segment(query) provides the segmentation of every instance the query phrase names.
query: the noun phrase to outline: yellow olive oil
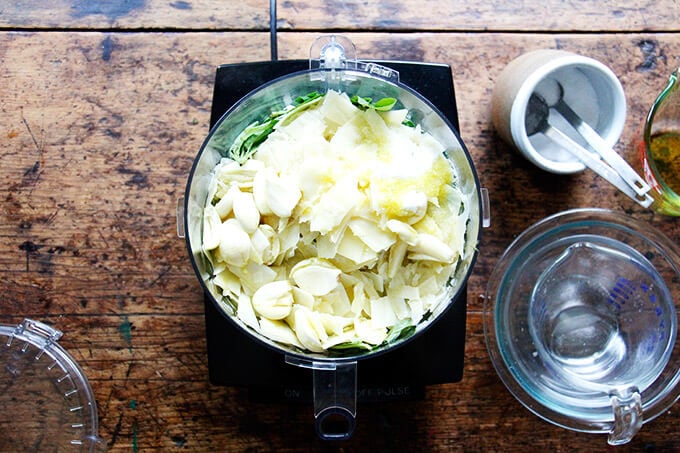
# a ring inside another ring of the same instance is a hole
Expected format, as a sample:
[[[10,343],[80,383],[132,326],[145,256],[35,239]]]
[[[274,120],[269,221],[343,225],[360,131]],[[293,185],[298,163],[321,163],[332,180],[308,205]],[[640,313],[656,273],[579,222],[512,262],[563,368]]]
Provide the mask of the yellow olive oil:
[[[664,132],[650,136],[649,147],[650,156],[653,161],[659,176],[671,190],[680,195],[680,133],[676,132]]]

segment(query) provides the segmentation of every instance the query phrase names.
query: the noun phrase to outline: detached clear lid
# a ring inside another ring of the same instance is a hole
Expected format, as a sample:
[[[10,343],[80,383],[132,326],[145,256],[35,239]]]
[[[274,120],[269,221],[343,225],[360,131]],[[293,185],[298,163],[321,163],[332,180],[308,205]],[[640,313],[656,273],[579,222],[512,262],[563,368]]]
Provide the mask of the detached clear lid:
[[[86,377],[75,361],[57,342],[63,333],[43,323],[26,318],[22,323],[16,326],[0,325],[0,362],[2,366],[0,377],[0,450],[25,451],[79,451],[105,451],[105,443],[98,435],[98,417],[94,394]]]

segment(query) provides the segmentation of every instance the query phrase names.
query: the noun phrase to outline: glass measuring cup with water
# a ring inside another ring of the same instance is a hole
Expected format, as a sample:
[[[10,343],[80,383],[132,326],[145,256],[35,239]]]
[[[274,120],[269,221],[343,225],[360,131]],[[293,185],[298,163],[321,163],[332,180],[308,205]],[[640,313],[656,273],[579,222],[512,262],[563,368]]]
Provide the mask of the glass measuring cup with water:
[[[662,413],[675,402],[680,394],[680,345],[676,341],[678,318],[675,302],[680,296],[680,255],[675,245],[655,230],[621,213],[595,209],[577,209],[552,216],[532,226],[517,238],[500,259],[491,276],[485,297],[484,323],[487,346],[497,372],[510,392],[532,412],[557,425],[579,431],[609,434],[609,444],[627,443],[643,425]]]
[[[611,409],[620,426],[610,437],[613,443],[629,440],[642,426],[642,411],[640,393],[653,383],[667,364],[675,340],[677,327],[675,308],[667,286],[652,264],[638,252],[624,243],[599,236],[579,235],[569,238],[569,242],[557,246],[562,252],[550,266],[539,276],[531,295],[529,313],[529,328],[538,354],[553,378],[540,384],[539,392],[554,392],[556,404],[569,404],[573,394],[580,400],[583,394],[589,394],[587,404],[593,408]]]

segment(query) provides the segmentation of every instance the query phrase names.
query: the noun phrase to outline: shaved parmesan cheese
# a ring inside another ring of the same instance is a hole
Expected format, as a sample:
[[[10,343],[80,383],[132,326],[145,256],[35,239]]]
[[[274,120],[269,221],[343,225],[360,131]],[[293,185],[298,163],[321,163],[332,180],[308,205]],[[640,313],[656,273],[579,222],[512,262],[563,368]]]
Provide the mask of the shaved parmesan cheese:
[[[260,333],[274,341],[295,346],[302,349],[303,347],[294,332],[288,324],[282,321],[271,320],[264,317],[259,320],[260,328]]]
[[[444,154],[445,147],[421,128],[403,125],[409,114],[407,109],[384,111],[357,107],[346,93],[330,91],[320,99],[316,98],[303,108],[288,108],[265,140],[239,162],[225,157],[216,167],[209,187],[203,220],[203,247],[213,271],[207,286],[236,305],[236,316],[245,324],[275,342],[318,353],[338,346],[370,348],[399,337],[400,328],[413,326],[449,300],[447,287],[459,262],[469,260],[475,248],[466,243],[467,226],[471,215],[469,197],[457,187],[456,172]]]

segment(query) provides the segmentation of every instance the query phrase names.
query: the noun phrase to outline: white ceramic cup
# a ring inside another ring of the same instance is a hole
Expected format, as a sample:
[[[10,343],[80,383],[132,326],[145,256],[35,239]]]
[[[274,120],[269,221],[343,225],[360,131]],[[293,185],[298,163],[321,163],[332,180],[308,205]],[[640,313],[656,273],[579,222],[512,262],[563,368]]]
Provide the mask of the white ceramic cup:
[[[516,148],[529,160],[542,169],[557,174],[568,174],[582,171],[587,167],[568,151],[540,133],[528,136],[525,124],[529,99],[533,92],[539,94],[550,104],[559,98],[558,82],[563,91],[563,100],[587,123],[600,135],[609,147],[613,147],[621,135],[626,120],[626,103],[624,91],[616,75],[606,66],[597,60],[562,50],[543,49],[525,53],[509,63],[498,77],[492,95],[492,121],[500,136]],[[587,149],[587,142],[561,116],[551,113],[549,120],[552,126],[559,129]]]

